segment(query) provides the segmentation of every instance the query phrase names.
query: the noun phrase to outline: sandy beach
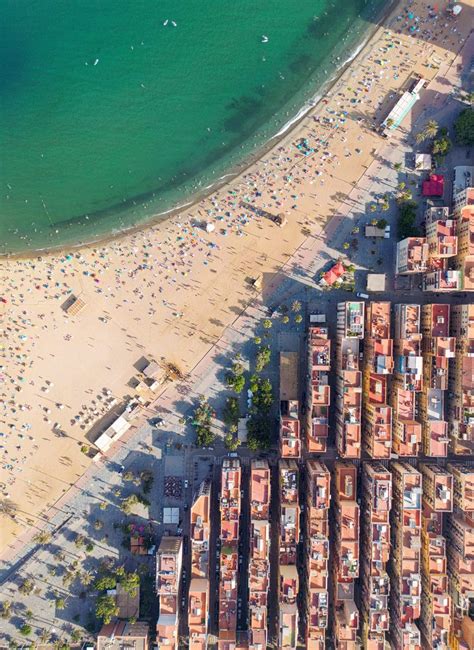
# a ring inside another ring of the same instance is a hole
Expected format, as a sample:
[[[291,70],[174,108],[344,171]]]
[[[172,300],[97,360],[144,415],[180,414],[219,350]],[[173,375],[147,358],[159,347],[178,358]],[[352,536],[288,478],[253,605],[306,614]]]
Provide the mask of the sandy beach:
[[[2,335],[0,342],[0,504],[14,506],[15,519],[3,515],[0,526],[0,553],[5,553],[16,537],[43,525],[45,513],[85,471],[92,461],[80,451],[92,426],[110,408],[113,398],[120,402],[133,391],[128,382],[138,373],[134,366],[142,357],[176,365],[184,373],[190,372],[252,300],[270,295],[279,271],[307,239],[324,238],[328,222],[340,213],[344,198],[355,187],[385,141],[374,130],[394,102],[395,95],[415,74],[433,80],[440,65],[451,63],[470,32],[469,20],[454,21],[443,14],[446,3],[439,3],[436,14],[424,2],[400,3],[326,96],[287,136],[229,185],[165,222],[97,246],[26,258],[0,260],[0,311]],[[79,296],[86,305],[77,316],[67,316],[63,306],[71,296]],[[283,229],[258,211],[286,215],[287,223]],[[249,280],[263,275],[263,287],[257,295]],[[314,152],[306,157],[295,145],[303,139]],[[208,233],[202,224],[213,224],[215,231]]]

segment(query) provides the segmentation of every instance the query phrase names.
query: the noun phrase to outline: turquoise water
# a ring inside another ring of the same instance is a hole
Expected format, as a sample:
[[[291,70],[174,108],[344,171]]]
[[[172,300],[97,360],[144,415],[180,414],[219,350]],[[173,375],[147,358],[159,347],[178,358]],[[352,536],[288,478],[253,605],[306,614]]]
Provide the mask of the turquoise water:
[[[128,228],[182,203],[253,153],[291,118],[334,72],[337,66],[360,41],[385,0],[152,0],[114,1],[0,0],[0,252],[13,252],[92,240],[104,234]]]

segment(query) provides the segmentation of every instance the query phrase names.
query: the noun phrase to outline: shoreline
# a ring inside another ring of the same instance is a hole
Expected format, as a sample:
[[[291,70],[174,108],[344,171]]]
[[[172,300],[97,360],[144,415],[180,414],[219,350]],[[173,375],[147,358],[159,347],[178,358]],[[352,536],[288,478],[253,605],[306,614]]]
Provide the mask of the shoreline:
[[[333,77],[327,80],[319,87],[314,95],[303,104],[289,120],[281,127],[277,133],[267,139],[254,154],[250,153],[246,158],[236,165],[227,169],[221,177],[201,190],[183,197],[185,203],[148,217],[142,223],[131,225],[127,228],[116,232],[111,231],[85,242],[81,241],[71,244],[59,244],[55,246],[47,246],[19,252],[0,252],[0,260],[32,259],[55,255],[60,255],[70,251],[86,250],[121,240],[147,229],[153,229],[167,223],[187,209],[192,210],[202,201],[209,198],[213,194],[225,188],[227,184],[239,179],[243,175],[251,171],[252,167],[257,164],[277,147],[283,145],[299,127],[305,119],[310,118],[320,107],[325,97],[331,96],[331,92],[351,66],[355,64],[358,58],[362,56],[365,50],[377,36],[384,23],[391,19],[391,14],[396,12],[398,6],[402,5],[403,0],[389,0],[388,5],[383,7],[378,11],[372,28],[368,27],[363,40],[356,46],[354,51],[335,71]],[[306,111],[302,112],[306,104],[309,104]]]

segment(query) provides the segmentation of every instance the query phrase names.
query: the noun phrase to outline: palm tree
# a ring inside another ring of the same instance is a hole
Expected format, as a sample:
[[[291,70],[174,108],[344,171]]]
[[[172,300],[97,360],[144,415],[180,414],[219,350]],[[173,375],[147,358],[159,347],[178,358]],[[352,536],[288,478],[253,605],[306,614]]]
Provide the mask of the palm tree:
[[[50,633],[48,630],[44,629],[43,629],[39,637],[39,639],[41,642],[46,644],[49,641],[50,637]]]
[[[294,300],[292,303],[291,308],[293,312],[298,313],[301,309],[301,302],[297,300]]]
[[[45,544],[49,543],[51,539],[51,535],[49,531],[40,531],[33,537],[33,541],[34,541],[39,544]]]
[[[17,506],[8,499],[0,499],[0,515],[4,515],[13,519],[16,514],[17,510]]]
[[[81,575],[80,579],[81,583],[85,586],[87,586],[91,584],[94,578],[94,574],[90,571],[84,571]]]
[[[431,139],[435,138],[438,132],[439,128],[438,123],[434,120],[429,120],[422,131],[416,135],[416,142],[419,143],[423,142],[424,140]]]
[[[11,601],[4,601],[2,604],[2,609],[1,614],[0,614],[2,618],[7,619],[10,617],[11,613],[12,605]]]

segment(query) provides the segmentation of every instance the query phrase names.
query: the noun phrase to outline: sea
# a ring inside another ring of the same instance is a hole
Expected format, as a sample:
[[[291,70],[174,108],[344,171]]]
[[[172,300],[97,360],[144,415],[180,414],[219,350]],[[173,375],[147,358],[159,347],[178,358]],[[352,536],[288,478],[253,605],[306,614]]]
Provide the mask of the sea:
[[[167,216],[177,207],[186,205],[239,170],[270,142],[275,141],[316,101],[374,28],[388,0],[79,0],[0,0],[0,254],[13,254],[88,243]]]

